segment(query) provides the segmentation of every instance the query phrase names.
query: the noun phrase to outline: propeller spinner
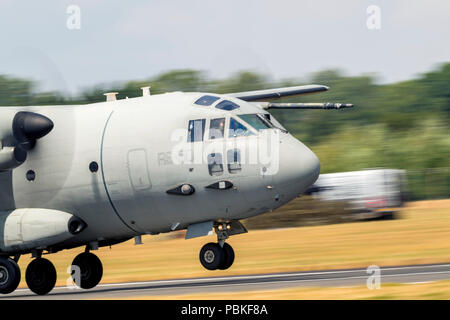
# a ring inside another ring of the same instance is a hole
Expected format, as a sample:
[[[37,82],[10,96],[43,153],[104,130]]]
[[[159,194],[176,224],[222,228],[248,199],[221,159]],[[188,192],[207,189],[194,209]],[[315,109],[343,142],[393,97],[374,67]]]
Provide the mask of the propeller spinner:
[[[23,149],[28,150],[32,149],[35,144],[37,139],[44,137],[46,135],[53,129],[54,125],[52,121],[47,117],[37,113],[21,111],[16,114],[13,120],[13,135]]]

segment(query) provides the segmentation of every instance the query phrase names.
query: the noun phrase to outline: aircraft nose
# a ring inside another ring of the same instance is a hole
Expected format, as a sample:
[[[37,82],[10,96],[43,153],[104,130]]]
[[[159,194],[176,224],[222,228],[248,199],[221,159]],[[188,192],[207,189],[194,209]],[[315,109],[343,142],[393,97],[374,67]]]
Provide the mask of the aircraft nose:
[[[279,171],[275,178],[279,186],[296,195],[302,193],[317,180],[320,172],[320,162],[316,155],[307,147],[302,143],[291,136],[280,144],[280,164]]]
[[[318,158],[308,147],[304,147],[308,149],[307,153],[304,157],[305,167],[307,177],[306,181],[305,181],[308,186],[308,187],[314,183],[317,179],[319,177],[320,171],[320,162]]]

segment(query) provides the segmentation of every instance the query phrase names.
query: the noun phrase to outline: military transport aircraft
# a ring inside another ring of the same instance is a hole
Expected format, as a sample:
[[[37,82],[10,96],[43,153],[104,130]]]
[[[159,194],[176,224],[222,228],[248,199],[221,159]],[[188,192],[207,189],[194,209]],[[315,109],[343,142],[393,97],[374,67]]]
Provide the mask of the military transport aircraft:
[[[53,264],[41,255],[85,245],[85,251],[74,258],[72,265],[74,282],[83,289],[94,288],[102,278],[103,268],[99,259],[91,251],[135,238],[135,244],[141,244],[141,236],[186,229],[186,239],[217,233],[217,243],[207,243],[200,251],[200,262],[207,270],[228,269],[234,261],[234,250],[224,241],[230,236],[247,232],[239,220],[271,211],[301,194],[316,181],[320,170],[319,160],[312,151],[286,131],[267,109],[339,109],[353,106],[348,104],[326,103],[272,103],[271,99],[324,91],[329,88],[320,84],[226,94],[177,92],[151,95],[149,87],[144,87],[142,97],[117,100],[116,93],[106,93],[106,101],[85,105],[61,106],[0,107],[0,293],[13,293],[22,278],[18,263],[21,254],[31,254],[34,259],[26,268],[26,282],[30,290],[39,295],[50,293],[56,282],[56,271]]]

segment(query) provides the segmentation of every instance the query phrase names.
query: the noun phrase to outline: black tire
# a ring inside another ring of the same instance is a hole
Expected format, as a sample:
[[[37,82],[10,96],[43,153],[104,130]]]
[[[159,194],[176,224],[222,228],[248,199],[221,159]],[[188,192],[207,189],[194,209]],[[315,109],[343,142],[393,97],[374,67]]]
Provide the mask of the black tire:
[[[55,286],[57,277],[56,270],[53,264],[48,260],[44,258],[37,258],[31,261],[26,270],[26,282],[30,290],[35,293],[39,295],[44,295],[50,292]]]
[[[219,269],[224,270],[225,270],[231,267],[234,261],[235,257],[234,251],[232,247],[228,243],[224,243],[223,247],[222,248],[224,252],[225,257],[224,258],[223,264],[221,265]]]
[[[200,255],[199,254],[200,261],[203,266],[204,267],[209,270],[216,270],[222,265],[223,265],[225,257],[224,250],[216,243],[209,243],[205,245],[201,248]]]
[[[76,279],[79,272],[72,272],[72,277],[76,285],[77,285],[83,289],[90,289],[95,287],[101,281],[103,273],[103,269],[102,264],[99,258],[95,255],[91,253],[87,252],[83,252],[75,257],[72,263],[73,266],[79,267],[80,275],[79,279]]]
[[[9,258],[0,257],[0,294],[7,294],[12,292],[18,287],[21,277],[21,272],[19,267],[15,261]]]

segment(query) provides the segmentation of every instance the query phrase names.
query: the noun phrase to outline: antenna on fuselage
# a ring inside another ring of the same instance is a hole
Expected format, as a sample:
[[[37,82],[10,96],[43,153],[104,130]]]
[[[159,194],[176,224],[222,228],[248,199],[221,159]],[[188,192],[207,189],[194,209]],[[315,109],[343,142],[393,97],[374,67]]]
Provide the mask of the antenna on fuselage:
[[[118,92],[108,92],[103,94],[106,96],[106,100],[107,102],[112,101],[116,101],[117,99],[116,94],[117,96]]]
[[[146,87],[141,87],[142,92],[142,96],[150,96],[150,90],[151,86],[144,86]]]

